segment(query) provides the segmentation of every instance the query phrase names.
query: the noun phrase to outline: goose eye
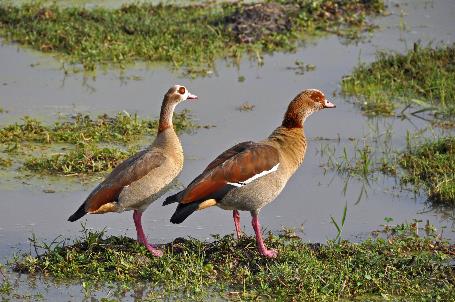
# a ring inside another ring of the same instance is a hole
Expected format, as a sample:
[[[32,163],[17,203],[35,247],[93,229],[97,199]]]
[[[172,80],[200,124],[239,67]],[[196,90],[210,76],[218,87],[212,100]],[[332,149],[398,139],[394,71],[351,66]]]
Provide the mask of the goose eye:
[[[186,91],[185,87],[180,87],[178,91],[179,93],[183,95],[183,93],[184,95]]]

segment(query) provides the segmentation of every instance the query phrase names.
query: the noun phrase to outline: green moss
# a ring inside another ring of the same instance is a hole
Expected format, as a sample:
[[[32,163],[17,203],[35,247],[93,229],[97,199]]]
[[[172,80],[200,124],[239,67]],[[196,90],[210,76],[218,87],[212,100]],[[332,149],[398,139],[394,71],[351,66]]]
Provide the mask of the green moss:
[[[111,282],[121,282],[123,286],[144,282],[150,286],[146,298],[200,299],[217,293],[225,298],[247,300],[269,300],[330,301],[344,299],[357,299],[362,300],[366,297],[382,300],[408,301],[413,300],[449,301],[455,294],[455,273],[450,263],[453,259],[453,247],[444,242],[407,236],[391,237],[387,240],[371,239],[359,244],[342,241],[339,245],[332,242],[325,244],[307,244],[296,238],[269,236],[267,240],[268,245],[279,250],[279,258],[272,260],[259,256],[253,238],[247,237],[235,241],[232,236],[218,237],[212,242],[178,239],[164,246],[165,252],[163,258],[155,258],[142,246],[132,239],[125,237],[103,237],[103,233],[85,231],[84,236],[70,245],[62,243],[53,247],[47,246],[45,253],[36,258],[26,254],[15,262],[14,270],[34,274],[40,273],[51,276],[57,281],[82,280],[87,284],[103,284]]]
[[[421,107],[420,112],[427,111],[432,112],[438,117],[455,117],[455,111],[455,64],[455,44],[435,48],[425,47],[415,44],[414,49],[404,54],[394,54],[383,52],[378,53],[376,61],[371,64],[363,64],[357,67],[350,76],[346,77],[341,84],[344,95],[355,96],[354,100],[359,103],[363,111],[368,115],[393,115],[397,106],[404,103],[417,105]]]
[[[120,150],[116,148],[98,148],[97,146],[88,144],[81,144],[76,147],[76,149],[67,153],[63,153],[55,154],[50,156],[32,157],[25,162],[24,166],[27,170],[39,173],[52,174],[52,175],[59,174],[68,175],[87,174],[108,171],[116,166],[128,157],[134,153]]]
[[[422,144],[412,148],[403,154],[400,160],[400,165],[408,172],[401,180],[406,183],[411,183],[418,186],[423,185],[427,188],[429,199],[436,202],[455,204],[455,178],[454,174],[455,168],[455,137],[447,137]]]
[[[374,0],[336,1],[332,0],[314,1],[300,1],[268,1],[262,4],[228,3],[190,4],[185,6],[173,5],[128,4],[118,9],[109,9],[98,7],[90,10],[80,7],[62,8],[55,4],[47,6],[37,3],[18,6],[11,5],[4,1],[0,3],[0,34],[6,39],[43,51],[62,55],[64,59],[72,63],[82,63],[87,70],[95,69],[98,64],[109,63],[122,67],[126,64],[137,61],[152,62],[167,62],[176,67],[186,66],[190,69],[212,66],[215,58],[226,57],[238,58],[247,51],[257,56],[263,51],[286,50],[294,49],[298,40],[305,36],[317,32],[333,32],[342,35],[355,29],[359,31],[373,29],[366,21],[366,16],[379,13],[384,10],[383,0]]]

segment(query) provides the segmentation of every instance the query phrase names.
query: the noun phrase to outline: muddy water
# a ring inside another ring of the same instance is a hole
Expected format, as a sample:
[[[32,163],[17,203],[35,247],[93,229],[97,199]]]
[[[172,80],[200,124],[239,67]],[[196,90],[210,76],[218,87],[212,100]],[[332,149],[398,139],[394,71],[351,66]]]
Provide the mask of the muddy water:
[[[394,179],[383,177],[369,183],[324,172],[320,165],[325,160],[317,153],[327,145],[334,146],[337,150],[352,149],[350,138],[374,137],[385,133],[387,129],[392,128],[391,142],[395,148],[404,147],[406,130],[413,132],[429,125],[420,119],[403,120],[395,119],[369,119],[361,115],[358,109],[341,97],[332,95],[339,87],[341,77],[350,72],[357,63],[373,61],[376,50],[385,49],[404,51],[412,47],[414,41],[455,43],[455,2],[450,0],[420,1],[389,1],[392,15],[374,20],[381,28],[365,41],[350,45],[332,35],[309,43],[294,53],[266,55],[262,67],[245,59],[237,69],[220,60],[212,77],[191,80],[174,73],[165,67],[149,68],[135,67],[119,75],[118,71],[100,71],[95,79],[82,74],[66,75],[59,68],[60,64],[52,58],[9,44],[0,47],[0,101],[7,114],[0,114],[0,123],[4,124],[26,114],[44,118],[54,118],[57,113],[88,112],[93,113],[138,112],[141,116],[155,117],[159,111],[162,95],[169,86],[175,83],[183,84],[200,97],[198,101],[181,105],[178,109],[189,108],[200,123],[217,126],[181,136],[186,157],[185,167],[180,177],[182,183],[187,184],[219,153],[237,142],[264,138],[279,124],[288,102],[303,88],[319,88],[331,97],[337,108],[316,113],[305,122],[305,132],[310,141],[304,164],[290,181],[282,194],[261,212],[262,225],[268,230],[277,232],[284,226],[302,228],[304,241],[322,242],[335,236],[336,230],[330,222],[330,215],[339,221],[346,203],[348,208],[343,237],[353,240],[364,238],[384,221],[384,217],[392,217],[395,224],[417,219],[431,222],[450,239],[455,239],[453,228],[454,212],[449,209],[433,208],[425,202],[425,198],[399,189]],[[57,184],[46,180],[21,184],[21,180],[0,179],[0,257],[10,256],[19,248],[27,248],[27,238],[33,232],[40,238],[51,240],[60,234],[70,238],[78,235],[80,223],[70,223],[65,220],[79,205],[95,184],[86,186]],[[173,211],[173,206],[161,207],[160,199],[145,212],[143,223],[151,241],[164,242],[180,236],[191,236],[205,240],[215,233],[225,234],[233,232],[232,214],[215,207],[193,215],[181,225],[171,225],[168,220]],[[91,228],[100,229],[107,227],[109,234],[125,234],[135,236],[130,212],[87,217],[82,220]],[[316,70],[300,75],[289,69],[297,59],[316,66]],[[235,108],[245,102],[255,104],[254,111],[240,112]],[[241,213],[242,224],[247,232],[251,233],[249,213]],[[46,188],[53,188],[57,193],[50,194],[42,192]],[[246,79],[242,82],[237,79],[242,76]]]

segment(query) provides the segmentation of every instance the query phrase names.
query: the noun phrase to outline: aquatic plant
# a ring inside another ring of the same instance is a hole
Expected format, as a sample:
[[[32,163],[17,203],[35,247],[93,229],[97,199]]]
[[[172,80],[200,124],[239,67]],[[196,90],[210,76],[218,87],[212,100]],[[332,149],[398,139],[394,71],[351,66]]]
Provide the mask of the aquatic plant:
[[[370,30],[374,27],[367,22],[367,16],[383,12],[384,4],[382,0],[364,0],[346,1],[324,0],[322,1],[268,1],[264,3],[252,4],[237,2],[178,5],[166,4],[127,4],[118,9],[71,7],[62,8],[55,4],[46,5],[40,2],[15,6],[6,1],[0,2],[0,34],[5,40],[14,41],[41,51],[57,54],[70,63],[80,63],[88,70],[94,70],[97,65],[107,63],[122,67],[135,61],[152,62],[168,62],[177,68],[184,66],[191,70],[206,70],[212,66],[216,58],[225,57],[237,59],[247,52],[259,59],[262,52],[294,49],[298,40],[318,32],[329,32],[341,35],[354,29],[358,31]],[[197,71],[196,75],[205,74]]]
[[[244,102],[239,106],[235,108],[239,111],[245,112],[246,111],[250,111],[254,110],[255,106],[255,105],[248,102]]]
[[[362,64],[355,68],[352,74],[344,78],[342,82],[342,92],[348,96],[352,96],[355,102],[359,104],[366,115],[394,115],[398,105],[404,104],[406,109],[412,106],[416,106],[420,108],[412,112],[413,115],[426,112],[432,113],[439,118],[455,116],[455,66],[455,44],[436,47],[423,47],[418,44],[414,44],[414,49],[403,54],[391,53],[382,51],[378,53],[375,62],[368,64]]]
[[[403,185],[412,184],[414,191],[418,192],[422,187],[426,188],[429,200],[435,202],[455,204],[455,179],[453,171],[455,171],[455,138],[451,136],[432,139],[426,139],[420,138],[413,142],[408,137],[408,146],[403,150],[386,148],[388,151],[380,150],[371,151],[374,145],[365,141],[364,146],[353,145],[354,149],[349,153],[345,147],[341,154],[337,154],[335,147],[328,145],[322,145],[319,151],[324,160],[322,166],[339,174],[348,177],[357,177],[367,181],[372,180],[377,173],[381,173],[392,176],[397,177]],[[388,142],[382,142],[380,146],[384,146]]]
[[[343,212],[340,222],[341,223],[337,223],[333,216],[330,217],[331,219],[332,224],[334,225],[337,231],[337,235],[335,239],[333,240],[336,242],[341,243],[342,235],[342,233],[344,226],[346,218],[347,210],[347,204],[346,202]]]

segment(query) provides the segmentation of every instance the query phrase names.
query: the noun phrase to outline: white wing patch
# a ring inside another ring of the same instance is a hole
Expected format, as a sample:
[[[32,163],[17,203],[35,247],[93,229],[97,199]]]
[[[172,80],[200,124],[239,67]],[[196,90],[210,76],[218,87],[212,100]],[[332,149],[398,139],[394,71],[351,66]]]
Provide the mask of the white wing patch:
[[[279,164],[279,163],[277,164],[269,170],[264,171],[255,175],[248,179],[242,182],[236,182],[234,183],[228,182],[229,185],[232,185],[236,187],[241,187],[248,184],[257,179],[264,176],[276,171],[277,171]]]

